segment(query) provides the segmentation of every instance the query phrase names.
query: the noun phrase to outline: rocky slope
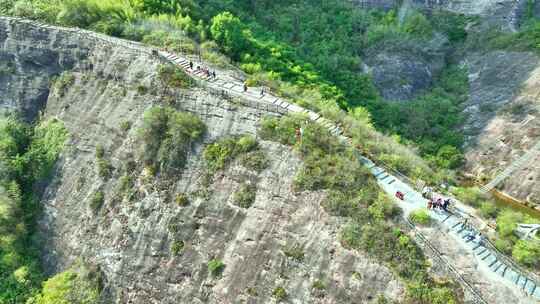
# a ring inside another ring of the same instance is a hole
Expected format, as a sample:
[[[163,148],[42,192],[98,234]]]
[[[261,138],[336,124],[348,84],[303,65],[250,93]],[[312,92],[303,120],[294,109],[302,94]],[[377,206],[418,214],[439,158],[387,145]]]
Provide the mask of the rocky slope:
[[[367,303],[382,293],[393,300],[403,297],[404,287],[391,271],[358,253],[344,249],[338,242],[339,219],[329,216],[319,207],[325,193],[296,193],[291,190],[292,179],[301,162],[289,148],[264,141],[262,146],[270,161],[270,167],[259,174],[235,163],[209,183],[205,182],[200,143],[191,151],[186,168],[179,179],[171,181],[150,177],[145,170],[137,170],[134,195],[129,198],[118,195],[119,179],[131,160],[136,160],[140,145],[135,138],[145,110],[153,105],[166,103],[199,116],[209,128],[203,142],[208,143],[223,136],[239,134],[255,134],[261,116],[275,114],[244,106],[239,102],[201,88],[175,90],[171,95],[163,91],[157,78],[158,59],[102,43],[92,42],[77,34],[68,34],[55,30],[46,30],[1,19],[0,23],[1,53],[4,65],[17,67],[12,73],[6,73],[1,80],[8,88],[0,92],[0,108],[19,111],[31,119],[41,110],[45,117],[57,117],[63,121],[70,134],[69,147],[61,157],[54,178],[43,195],[44,215],[40,221],[44,264],[50,273],[61,270],[81,258],[99,267],[104,275],[109,298],[118,303],[272,303],[274,289],[282,286],[292,303]],[[257,185],[255,204],[247,210],[230,203],[240,183],[248,180]],[[112,177],[106,180],[99,176],[95,152],[98,145],[104,146],[105,156],[112,166]],[[215,278],[209,273],[207,262],[219,258],[225,265],[222,277]],[[105,194],[104,205],[95,214],[90,203],[97,190]],[[180,207],[170,198],[185,192],[191,201],[188,206]],[[305,258],[297,260],[284,254],[291,248],[301,248]],[[182,255],[174,254],[173,243],[179,240],[185,241]],[[51,78],[61,74],[66,81],[48,88]],[[312,288],[315,281],[325,282],[323,291]]]
[[[465,127],[466,134],[470,137],[466,148],[467,170],[473,174],[488,179],[492,178],[499,172],[516,160],[540,140],[540,123],[538,116],[540,105],[538,101],[540,74],[538,57],[533,53],[496,51],[485,54],[473,54],[468,58],[466,63],[469,67],[469,79],[471,86],[470,97],[466,106],[466,112],[470,114]],[[519,199],[527,201],[536,206],[540,203],[540,193],[539,158],[537,157],[522,170],[513,173],[499,188]]]

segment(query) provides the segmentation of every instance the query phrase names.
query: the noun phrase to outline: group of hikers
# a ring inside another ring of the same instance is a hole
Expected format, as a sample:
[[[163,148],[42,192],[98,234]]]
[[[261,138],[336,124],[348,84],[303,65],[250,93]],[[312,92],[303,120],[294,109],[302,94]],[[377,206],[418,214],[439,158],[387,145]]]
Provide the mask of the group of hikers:
[[[428,209],[440,209],[446,211],[448,211],[448,207],[449,207],[451,203],[451,199],[447,198],[443,199],[442,197],[438,197],[436,200],[434,197],[432,188],[428,186],[425,186],[422,190],[422,196],[426,199],[428,199],[427,206]]]
[[[423,197],[428,200],[427,204],[427,208],[430,209],[438,209],[442,210],[447,211],[451,203],[451,199],[447,198],[443,199],[442,197],[438,197],[437,199],[434,198],[433,191],[430,187],[426,186],[422,189],[422,197]],[[403,200],[405,199],[405,194],[402,192],[398,190],[399,191],[396,191],[395,195],[398,199]]]
[[[216,78],[216,74],[215,70],[213,71],[209,71],[211,70],[206,67],[202,67],[198,65],[197,64],[196,71],[202,71],[207,77],[211,77],[215,79]],[[192,70],[194,70],[194,64],[191,60],[189,63],[189,68]]]

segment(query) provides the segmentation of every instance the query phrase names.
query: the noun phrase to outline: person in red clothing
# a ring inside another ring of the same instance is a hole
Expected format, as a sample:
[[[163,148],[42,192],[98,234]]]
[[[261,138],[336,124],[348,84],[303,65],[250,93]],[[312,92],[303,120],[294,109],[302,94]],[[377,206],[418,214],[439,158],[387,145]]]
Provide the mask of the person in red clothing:
[[[402,193],[402,192],[398,190],[395,195],[398,199],[403,200],[404,200],[404,193]]]

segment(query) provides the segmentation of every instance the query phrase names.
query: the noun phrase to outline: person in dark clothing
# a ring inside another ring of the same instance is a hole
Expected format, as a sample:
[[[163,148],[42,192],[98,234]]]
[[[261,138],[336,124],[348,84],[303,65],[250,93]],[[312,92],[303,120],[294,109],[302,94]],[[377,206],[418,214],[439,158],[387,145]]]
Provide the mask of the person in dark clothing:
[[[247,93],[248,88],[247,84],[244,83],[243,89],[245,93],[246,91]]]
[[[215,69],[212,73],[213,78],[215,79],[216,78],[216,74]]]
[[[448,211],[448,208],[450,204],[450,200],[448,197],[446,200],[445,198],[443,205],[443,209],[446,211]]]
[[[191,61],[190,60],[189,65],[190,69],[193,70],[193,62]]]

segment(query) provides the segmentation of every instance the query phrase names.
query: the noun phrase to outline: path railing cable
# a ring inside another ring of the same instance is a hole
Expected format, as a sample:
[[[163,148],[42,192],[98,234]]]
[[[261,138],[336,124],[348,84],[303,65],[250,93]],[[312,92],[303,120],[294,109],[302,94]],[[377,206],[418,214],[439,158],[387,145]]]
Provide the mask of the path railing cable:
[[[481,295],[480,291],[468,282],[451,264],[435,246],[430,242],[428,240],[426,236],[422,234],[410,220],[406,219],[406,222],[412,231],[416,242],[421,246],[423,245],[434,253],[432,256],[435,259],[439,261],[439,265],[444,265],[448,272],[468,291],[470,295],[473,299],[473,303],[488,304]]]
[[[342,135],[342,131],[332,122],[316,113],[285,101],[280,98],[273,96],[273,100],[255,100],[253,96],[249,96],[248,104],[257,108],[267,110],[281,114],[294,113],[302,113],[308,115],[310,119],[327,127],[332,134],[337,136],[347,144],[352,145],[353,144],[351,139]],[[86,37],[116,45],[122,46],[138,53],[143,53],[149,55],[156,55],[156,51],[149,48],[139,43],[118,38],[112,38],[108,36],[85,30],[79,29],[73,29],[43,24],[38,22],[28,20],[19,18],[1,16],[0,18],[11,20],[45,28],[73,32],[80,34]],[[487,303],[481,296],[480,292],[461,275],[440,253],[432,243],[416,228],[414,224],[407,220],[408,225],[410,226],[414,233],[415,238],[419,240],[432,251],[436,253],[435,255],[445,266],[454,277],[468,290],[475,300],[475,303]],[[212,90],[216,93],[225,95],[230,98],[233,97],[241,97],[240,100],[246,100],[246,95],[234,91],[222,86],[211,85],[207,82],[197,78],[194,74],[190,75],[200,84]],[[501,255],[501,260],[505,260],[516,269],[521,269],[516,263],[497,250],[489,241],[494,251]],[[180,66],[177,62],[164,54],[164,52],[158,52],[158,56],[162,59],[175,65]],[[410,183],[411,179],[404,175],[384,165],[384,168]],[[255,104],[266,103],[262,108]],[[380,165],[373,162],[374,165]],[[358,154],[360,153],[355,149]]]

